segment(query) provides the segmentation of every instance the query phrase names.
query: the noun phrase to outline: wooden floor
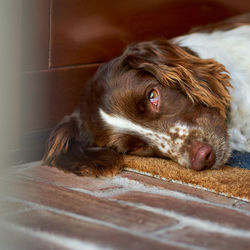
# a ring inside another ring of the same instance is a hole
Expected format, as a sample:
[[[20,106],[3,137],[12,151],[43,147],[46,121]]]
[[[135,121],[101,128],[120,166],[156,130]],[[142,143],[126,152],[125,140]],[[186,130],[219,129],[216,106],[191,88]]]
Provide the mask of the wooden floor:
[[[84,177],[78,177],[71,174],[66,174],[54,168],[42,167],[37,162],[24,165],[16,166],[1,174],[0,211],[0,249],[80,249],[94,250],[101,249],[122,249],[126,250],[169,249],[250,249],[250,203],[218,195],[184,185],[168,182],[126,171],[112,179],[95,179]]]

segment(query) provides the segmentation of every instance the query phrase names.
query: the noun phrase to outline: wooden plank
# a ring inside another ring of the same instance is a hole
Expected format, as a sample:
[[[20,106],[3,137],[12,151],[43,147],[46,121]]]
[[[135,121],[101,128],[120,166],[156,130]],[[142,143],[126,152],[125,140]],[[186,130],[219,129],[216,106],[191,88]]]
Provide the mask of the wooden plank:
[[[234,206],[237,202],[238,200],[233,198],[229,198],[225,196],[219,195],[215,193],[205,190],[200,189],[199,188],[198,193],[196,188],[186,185],[175,183],[170,181],[162,180],[144,175],[140,174],[136,174],[132,172],[125,171],[118,175],[119,176],[140,182],[150,186],[154,186],[159,188],[163,188],[169,190],[177,191],[191,196],[211,202],[219,204],[229,205],[230,206]]]
[[[161,228],[171,226],[177,223],[177,221],[169,217],[146,211],[142,209],[130,207],[104,198],[101,198],[67,189],[62,187],[34,181],[27,178],[20,178],[22,177],[11,180],[1,180],[8,188],[6,192],[19,198],[28,201],[53,208],[63,210],[75,214],[103,221],[131,229],[144,232],[151,232]]]
[[[169,211],[174,211],[185,216],[190,217],[197,219],[208,221],[222,225],[228,227],[246,230],[250,230],[250,216],[246,215],[244,212],[236,211],[232,209],[221,206],[216,206],[212,204],[208,204],[200,202],[182,199],[177,199],[174,197],[140,192],[132,192],[130,193],[123,194],[113,197],[116,199],[130,202],[138,204],[143,204],[151,207],[168,210]]]
[[[0,249],[7,250],[29,250],[27,249],[38,250],[50,249],[57,250],[66,250],[70,249],[65,247],[61,245],[59,246],[50,241],[47,241],[38,237],[34,234],[35,235],[28,234],[27,230],[26,233],[24,229],[25,228],[15,227],[12,225],[0,224]]]
[[[154,249],[152,248],[161,249],[165,249],[171,247],[171,249],[180,249],[178,248],[154,239],[147,234],[138,234],[133,231],[127,230],[128,231],[119,230],[119,227],[115,228],[110,227],[93,222],[90,222],[51,212],[44,210],[40,210],[18,215],[11,218],[8,221],[26,228],[30,231],[36,232],[35,234],[45,241],[50,239],[52,235],[54,239],[50,242],[58,243],[58,246],[69,246],[73,249],[88,249],[89,244],[97,249],[113,248],[116,249]]]
[[[30,207],[25,204],[21,202],[13,202],[5,200],[0,199],[0,216],[6,215],[18,212],[19,211],[21,211],[28,208]]]
[[[218,249],[222,250],[235,249],[248,249],[250,245],[250,238],[238,237],[234,237],[218,233],[213,233],[204,231],[199,228],[189,227],[185,227],[182,229],[170,232],[166,232],[158,235],[158,236],[178,242],[181,238],[181,242],[195,246],[208,249]]]

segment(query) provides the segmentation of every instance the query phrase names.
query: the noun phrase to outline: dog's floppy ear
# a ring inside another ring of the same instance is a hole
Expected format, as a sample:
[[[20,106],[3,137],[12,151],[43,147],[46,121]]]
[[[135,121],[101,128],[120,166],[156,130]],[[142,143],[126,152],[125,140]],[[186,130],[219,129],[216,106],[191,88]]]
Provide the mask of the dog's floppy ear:
[[[91,136],[84,131],[83,125],[80,119],[80,113],[78,110],[70,115],[65,117],[52,131],[47,142],[45,153],[43,159],[43,165],[54,166],[67,172],[72,172],[78,175],[84,175],[97,177],[102,176],[112,176],[120,170],[122,166],[121,162],[123,158],[118,153],[109,149],[92,146],[92,141]]]
[[[124,52],[124,63],[135,69],[143,70],[148,72],[154,76],[161,84],[179,90],[189,97],[191,101],[203,104],[211,108],[217,109],[224,118],[231,98],[227,87],[231,87],[230,78],[227,71],[224,66],[211,59],[202,59],[185,49],[171,43],[165,40],[157,40],[149,42],[144,42],[132,45]]]

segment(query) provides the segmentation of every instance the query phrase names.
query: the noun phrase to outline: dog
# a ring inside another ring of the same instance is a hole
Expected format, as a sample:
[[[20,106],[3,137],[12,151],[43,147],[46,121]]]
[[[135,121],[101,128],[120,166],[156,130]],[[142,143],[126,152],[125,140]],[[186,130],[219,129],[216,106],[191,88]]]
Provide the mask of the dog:
[[[84,85],[79,108],[70,115],[65,117],[53,130],[48,140],[43,162],[47,165],[57,167],[67,172],[72,172],[78,175],[98,176],[106,176],[115,174],[125,167],[123,163],[124,155],[128,154],[149,157],[155,157],[171,159],[184,167],[196,170],[217,169],[226,163],[230,155],[232,149],[246,152],[250,152],[250,13],[214,24],[203,27],[199,27],[184,35],[170,40],[157,40],[135,43],[127,47],[122,55],[100,66],[95,75]]]

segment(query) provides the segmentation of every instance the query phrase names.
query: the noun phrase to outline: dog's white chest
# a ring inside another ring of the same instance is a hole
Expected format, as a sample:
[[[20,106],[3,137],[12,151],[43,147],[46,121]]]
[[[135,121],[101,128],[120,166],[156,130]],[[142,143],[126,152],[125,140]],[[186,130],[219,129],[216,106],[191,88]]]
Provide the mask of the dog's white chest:
[[[228,31],[216,31],[212,33],[195,33],[173,39],[173,41],[179,45],[187,47],[194,51],[202,58],[212,58],[226,67],[230,74],[231,79],[231,83],[235,89],[229,89],[232,96],[231,109],[229,114],[228,125],[231,145],[233,149],[250,152],[250,25],[246,26],[242,26]]]

